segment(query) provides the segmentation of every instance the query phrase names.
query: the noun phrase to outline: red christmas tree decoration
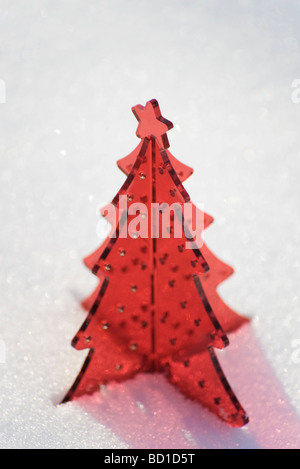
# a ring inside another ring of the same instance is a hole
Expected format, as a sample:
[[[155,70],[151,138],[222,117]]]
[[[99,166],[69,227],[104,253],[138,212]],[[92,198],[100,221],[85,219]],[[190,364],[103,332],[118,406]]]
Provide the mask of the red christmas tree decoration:
[[[127,179],[111,204],[102,210],[102,214],[112,225],[112,232],[99,249],[85,259],[85,263],[99,279],[99,286],[82,305],[89,310],[88,316],[71,343],[77,350],[90,349],[83,367],[63,402],[98,391],[102,385],[112,381],[122,381],[142,372],[161,372],[188,397],[198,401],[232,426],[243,426],[248,420],[247,416],[227,381],[214,352],[214,348],[222,349],[228,345],[227,333],[233,331],[248,320],[235,312],[226,305],[217,293],[217,286],[233,273],[233,269],[214,256],[203,242],[199,242],[201,232],[211,224],[213,219],[193,205],[182,184],[192,173],[192,169],[175,159],[168,150],[169,144],[166,132],[174,126],[171,122],[163,118],[156,100],[150,100],[145,107],[138,105],[131,109],[139,122],[137,135],[142,141],[132,153],[118,162],[119,168],[127,175]],[[195,220],[203,220],[202,224],[194,229]]]

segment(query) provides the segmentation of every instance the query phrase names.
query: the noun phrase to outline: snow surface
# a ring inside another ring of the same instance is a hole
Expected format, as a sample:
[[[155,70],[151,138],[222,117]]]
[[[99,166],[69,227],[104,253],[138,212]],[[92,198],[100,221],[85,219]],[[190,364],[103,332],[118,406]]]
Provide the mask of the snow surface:
[[[0,191],[1,195],[0,396],[1,401],[0,448],[296,448],[300,446],[300,327],[299,323],[300,247],[299,203],[300,199],[300,104],[296,86],[300,77],[300,2],[296,0],[147,0],[0,0]],[[85,317],[78,302],[93,290],[97,280],[82,266],[81,259],[101,243],[95,228],[99,225],[98,208],[110,201],[124,181],[124,175],[116,168],[115,161],[132,151],[138,143],[135,133],[137,123],[130,110],[133,105],[153,99],[158,99],[164,116],[174,122],[175,128],[169,134],[172,154],[195,168],[194,175],[184,184],[194,202],[215,217],[215,223],[205,232],[205,239],[214,253],[234,267],[237,272],[219,288],[223,298],[236,310],[252,318],[251,324],[231,336],[231,345],[218,355],[225,373],[250,417],[250,423],[241,430],[229,427],[199,405],[186,399],[161,376],[145,375],[122,384],[110,384],[104,393],[61,406],[57,404],[73,381],[87,353],[75,351],[69,344]]]

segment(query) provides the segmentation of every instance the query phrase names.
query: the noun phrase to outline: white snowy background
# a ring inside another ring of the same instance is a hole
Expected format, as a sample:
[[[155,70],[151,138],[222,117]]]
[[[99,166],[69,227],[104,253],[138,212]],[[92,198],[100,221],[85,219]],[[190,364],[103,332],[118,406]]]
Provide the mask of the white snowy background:
[[[300,0],[0,0],[0,211],[1,223],[0,246],[0,403],[0,448],[300,448],[300,326],[299,322],[300,254]],[[226,375],[250,417],[250,423],[242,429],[232,429],[196,403],[188,400],[160,376],[143,375],[122,384],[109,384],[105,393],[61,406],[59,402],[72,383],[83,363],[87,352],[76,352],[69,344],[86,316],[78,304],[96,286],[96,278],[82,265],[82,258],[101,244],[96,229],[100,222],[97,209],[111,200],[124,181],[124,175],[116,168],[116,161],[131,152],[139,142],[135,135],[137,123],[131,111],[133,104],[144,104],[153,97],[159,101],[163,115],[174,123],[174,129],[169,132],[170,150],[178,159],[194,168],[194,175],[184,184],[193,201],[215,217],[215,223],[205,232],[205,240],[214,253],[235,268],[235,274],[219,288],[224,300],[239,312],[252,318],[251,323],[230,336],[230,347],[217,354]]]

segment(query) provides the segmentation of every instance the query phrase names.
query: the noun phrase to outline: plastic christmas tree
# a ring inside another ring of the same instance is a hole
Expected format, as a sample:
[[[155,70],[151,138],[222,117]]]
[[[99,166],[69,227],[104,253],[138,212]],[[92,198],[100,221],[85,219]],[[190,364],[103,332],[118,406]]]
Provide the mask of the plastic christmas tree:
[[[213,219],[193,205],[182,184],[192,173],[192,169],[176,160],[168,150],[169,144],[166,132],[174,126],[171,122],[162,117],[157,101],[152,99],[145,106],[137,105],[132,110],[138,121],[137,136],[142,140],[137,148],[129,155],[118,162],[119,168],[127,175],[127,179],[109,206],[103,208],[102,213],[112,224],[112,231],[100,248],[85,259],[85,264],[99,279],[99,286],[82,305],[90,312],[71,344],[78,350],[89,349],[89,353],[79,374],[63,402],[99,391],[100,386],[112,381],[121,381],[131,378],[140,372],[161,372],[188,397],[198,401],[232,426],[243,426],[248,420],[247,416],[226,379],[213,348],[222,349],[228,345],[227,333],[232,331],[248,320],[235,312],[224,303],[217,292],[217,286],[233,273],[233,269],[218,259],[199,238],[200,233],[211,224]],[[195,220],[203,220],[202,224],[197,224],[194,230]]]

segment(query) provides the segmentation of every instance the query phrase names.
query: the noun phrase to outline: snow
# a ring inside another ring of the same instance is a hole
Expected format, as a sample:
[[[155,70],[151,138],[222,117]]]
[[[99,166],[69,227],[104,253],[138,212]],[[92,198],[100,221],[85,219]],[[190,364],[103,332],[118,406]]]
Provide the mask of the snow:
[[[90,0],[0,0],[0,127],[1,261],[0,330],[0,448],[300,448],[300,327],[299,323],[300,245],[299,231],[300,171],[299,127],[300,123],[300,2],[296,0],[204,0],[200,1]],[[193,201],[215,217],[215,223],[205,232],[205,240],[214,253],[234,267],[237,272],[220,287],[220,294],[236,310],[252,318],[251,323],[230,337],[230,347],[217,353],[225,373],[250,417],[250,423],[242,429],[228,427],[199,405],[186,399],[161,376],[143,375],[122,384],[111,383],[102,394],[64,405],[57,405],[78,373],[87,353],[73,350],[69,343],[86,316],[78,302],[93,290],[97,280],[82,265],[81,259],[100,244],[98,208],[110,201],[124,181],[124,175],[115,167],[116,160],[131,152],[138,143],[135,133],[137,123],[130,110],[134,104],[144,104],[151,98],[158,99],[164,116],[174,122],[174,129],[168,133],[172,154],[195,169],[194,175],[184,184]]]

